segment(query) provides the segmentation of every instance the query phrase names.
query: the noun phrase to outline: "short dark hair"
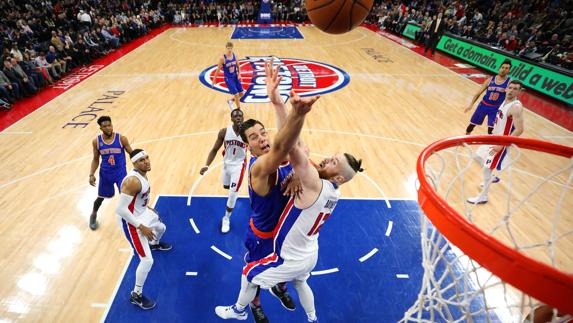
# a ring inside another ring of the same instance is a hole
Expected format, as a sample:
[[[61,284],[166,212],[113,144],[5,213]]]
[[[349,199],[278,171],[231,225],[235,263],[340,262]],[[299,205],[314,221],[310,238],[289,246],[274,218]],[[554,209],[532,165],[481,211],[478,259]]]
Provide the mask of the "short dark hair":
[[[239,112],[244,115],[242,110],[238,108],[234,109],[231,111],[231,116],[235,115],[234,114],[234,113]]]
[[[110,122],[111,122],[111,118],[108,116],[102,116],[98,118],[97,123],[101,126],[103,122],[109,121]]]
[[[512,63],[510,59],[506,59],[502,62],[501,66],[507,64],[511,67],[512,67]]]
[[[264,129],[264,125],[259,121],[254,119],[248,119],[241,124],[239,128],[240,135],[243,142],[247,143],[248,141],[248,139],[245,132],[246,132],[246,130],[256,125],[256,124],[260,124]]]
[[[233,43],[231,42],[227,42],[226,45],[226,47],[233,47]]]
[[[521,82],[517,80],[512,80],[508,83],[511,84],[515,84],[519,85],[520,89],[523,88],[522,82]]]
[[[132,158],[138,154],[139,153],[143,151],[143,149],[134,149],[130,154],[130,158]]]
[[[357,160],[354,156],[350,155],[352,154],[344,153],[344,157],[345,156],[347,161],[353,170],[357,173],[359,172],[363,172],[364,170],[365,169],[361,168],[362,160]]]

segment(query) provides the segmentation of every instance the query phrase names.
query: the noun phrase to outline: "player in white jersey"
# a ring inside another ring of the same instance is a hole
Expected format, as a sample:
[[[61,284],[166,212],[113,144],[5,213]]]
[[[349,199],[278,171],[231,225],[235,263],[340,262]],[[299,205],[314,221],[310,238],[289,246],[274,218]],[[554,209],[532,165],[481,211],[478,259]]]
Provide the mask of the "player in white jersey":
[[[120,198],[116,210],[118,217],[127,239],[140,259],[136,272],[136,277],[134,290],[130,294],[130,302],[138,306],[143,309],[150,309],[155,307],[156,303],[142,294],[143,286],[153,263],[153,258],[151,250],[159,250],[164,251],[172,249],[171,245],[164,242],[159,242],[167,227],[161,221],[157,211],[150,207],[148,203],[150,196],[150,185],[146,175],[151,169],[149,158],[145,151],[138,149],[134,149],[130,155],[134,168],[122,181]]]
[[[241,290],[236,304],[231,306],[218,306],[215,310],[218,316],[225,319],[234,319],[245,320],[247,316],[246,306],[252,301],[256,294],[258,286],[269,289],[274,288],[281,282],[292,281],[298,293],[302,305],[307,315],[309,322],[317,322],[313,293],[306,281],[314,267],[318,257],[318,241],[319,231],[334,209],[338,200],[338,186],[352,179],[356,173],[362,171],[361,162],[356,160],[351,154],[338,154],[323,160],[316,169],[309,160],[308,149],[299,141],[289,153],[289,158],[295,172],[300,178],[302,189],[298,195],[290,199],[276,226],[273,239],[273,252],[268,257],[249,263],[244,267],[241,284]],[[301,100],[294,91],[292,101]],[[291,124],[287,121],[284,127],[288,128]],[[269,78],[266,82],[273,83],[273,78]],[[281,118],[279,110],[276,115]],[[277,134],[277,139],[283,138]],[[275,145],[280,144],[275,139]]]
[[[506,93],[506,98],[498,110],[496,117],[492,134],[504,136],[520,136],[524,130],[523,107],[521,103],[518,99],[518,95],[521,90],[521,82],[513,80],[509,84]],[[483,145],[478,148],[475,158],[483,167],[483,188],[479,195],[467,200],[471,204],[484,204],[488,202],[488,194],[490,186],[494,179],[493,170],[502,171],[507,164],[509,147],[496,145],[492,146],[488,145]]]
[[[206,172],[213,161],[220,147],[224,144],[223,159],[223,163],[222,177],[223,187],[229,191],[225,214],[222,220],[221,232],[226,233],[230,231],[230,217],[238,196],[238,192],[243,180],[246,170],[246,153],[247,145],[244,143],[239,134],[239,127],[243,120],[243,112],[239,109],[234,109],[231,113],[231,120],[233,124],[221,129],[218,134],[217,138],[208,156],[205,166],[201,168],[200,173],[202,175]]]

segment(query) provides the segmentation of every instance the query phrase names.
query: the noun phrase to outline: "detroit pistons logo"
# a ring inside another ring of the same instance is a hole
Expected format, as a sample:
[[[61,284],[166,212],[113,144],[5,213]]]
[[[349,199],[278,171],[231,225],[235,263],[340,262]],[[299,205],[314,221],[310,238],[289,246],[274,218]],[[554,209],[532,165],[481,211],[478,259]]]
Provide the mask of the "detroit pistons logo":
[[[245,59],[239,60],[240,68],[240,73],[239,77],[245,91],[241,101],[247,103],[265,103],[269,101],[266,90],[265,62],[273,58],[274,67],[280,66],[279,75],[283,77],[278,89],[285,103],[289,97],[289,93],[293,89],[301,96],[310,96],[332,92],[341,89],[349,83],[350,77],[345,71],[331,65],[314,61],[290,58],[282,58],[266,56],[249,56]],[[220,71],[214,85],[212,82],[212,78],[216,70],[217,66],[213,65],[202,71],[199,77],[201,82],[206,86],[225,93],[230,93],[224,81],[223,71]]]

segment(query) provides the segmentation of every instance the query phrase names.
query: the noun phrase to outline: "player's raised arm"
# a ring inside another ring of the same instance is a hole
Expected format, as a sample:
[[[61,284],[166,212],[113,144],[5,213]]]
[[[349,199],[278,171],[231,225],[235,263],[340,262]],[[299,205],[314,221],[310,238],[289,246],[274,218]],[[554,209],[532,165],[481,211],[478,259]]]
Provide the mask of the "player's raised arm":
[[[464,112],[468,112],[468,111],[472,110],[473,106],[475,103],[484,92],[487,88],[492,78],[487,78],[481,86],[478,92],[473,96],[472,100],[468,106],[464,109]],[[495,77],[496,76],[492,77],[495,78]]]
[[[202,175],[206,172],[213,161],[218,151],[221,147],[223,144],[226,131],[226,128],[222,128],[219,132],[216,140],[208,156],[206,161],[205,166],[202,167],[200,171],[200,175]]]
[[[90,185],[95,186],[96,181],[95,174],[96,171],[99,165],[100,154],[97,145],[97,138],[92,141],[93,155],[90,171],[89,177],[89,181]]]
[[[286,160],[289,152],[293,148],[297,141],[303,125],[306,114],[311,110],[312,106],[319,98],[318,96],[303,98],[298,97],[293,90],[292,95],[291,103],[293,107],[287,118],[284,126],[279,131],[276,136],[273,145],[268,153],[260,157],[251,169],[251,177],[265,177],[275,172],[282,162]]]
[[[286,105],[283,101],[278,90],[278,86],[282,80],[282,76],[278,77],[280,66],[273,68],[273,63],[274,59],[272,58],[265,63],[266,84],[267,92],[270,101],[274,108],[275,112],[276,121],[277,129],[281,129],[286,121],[288,113]]]

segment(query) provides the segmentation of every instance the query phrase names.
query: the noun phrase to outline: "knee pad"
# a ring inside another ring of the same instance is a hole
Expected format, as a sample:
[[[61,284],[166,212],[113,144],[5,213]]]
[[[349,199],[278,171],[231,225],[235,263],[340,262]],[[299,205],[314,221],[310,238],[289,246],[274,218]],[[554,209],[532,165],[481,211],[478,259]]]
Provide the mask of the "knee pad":
[[[233,190],[229,190],[229,193],[226,207],[233,209],[235,205],[238,197],[238,192],[237,192]]]

